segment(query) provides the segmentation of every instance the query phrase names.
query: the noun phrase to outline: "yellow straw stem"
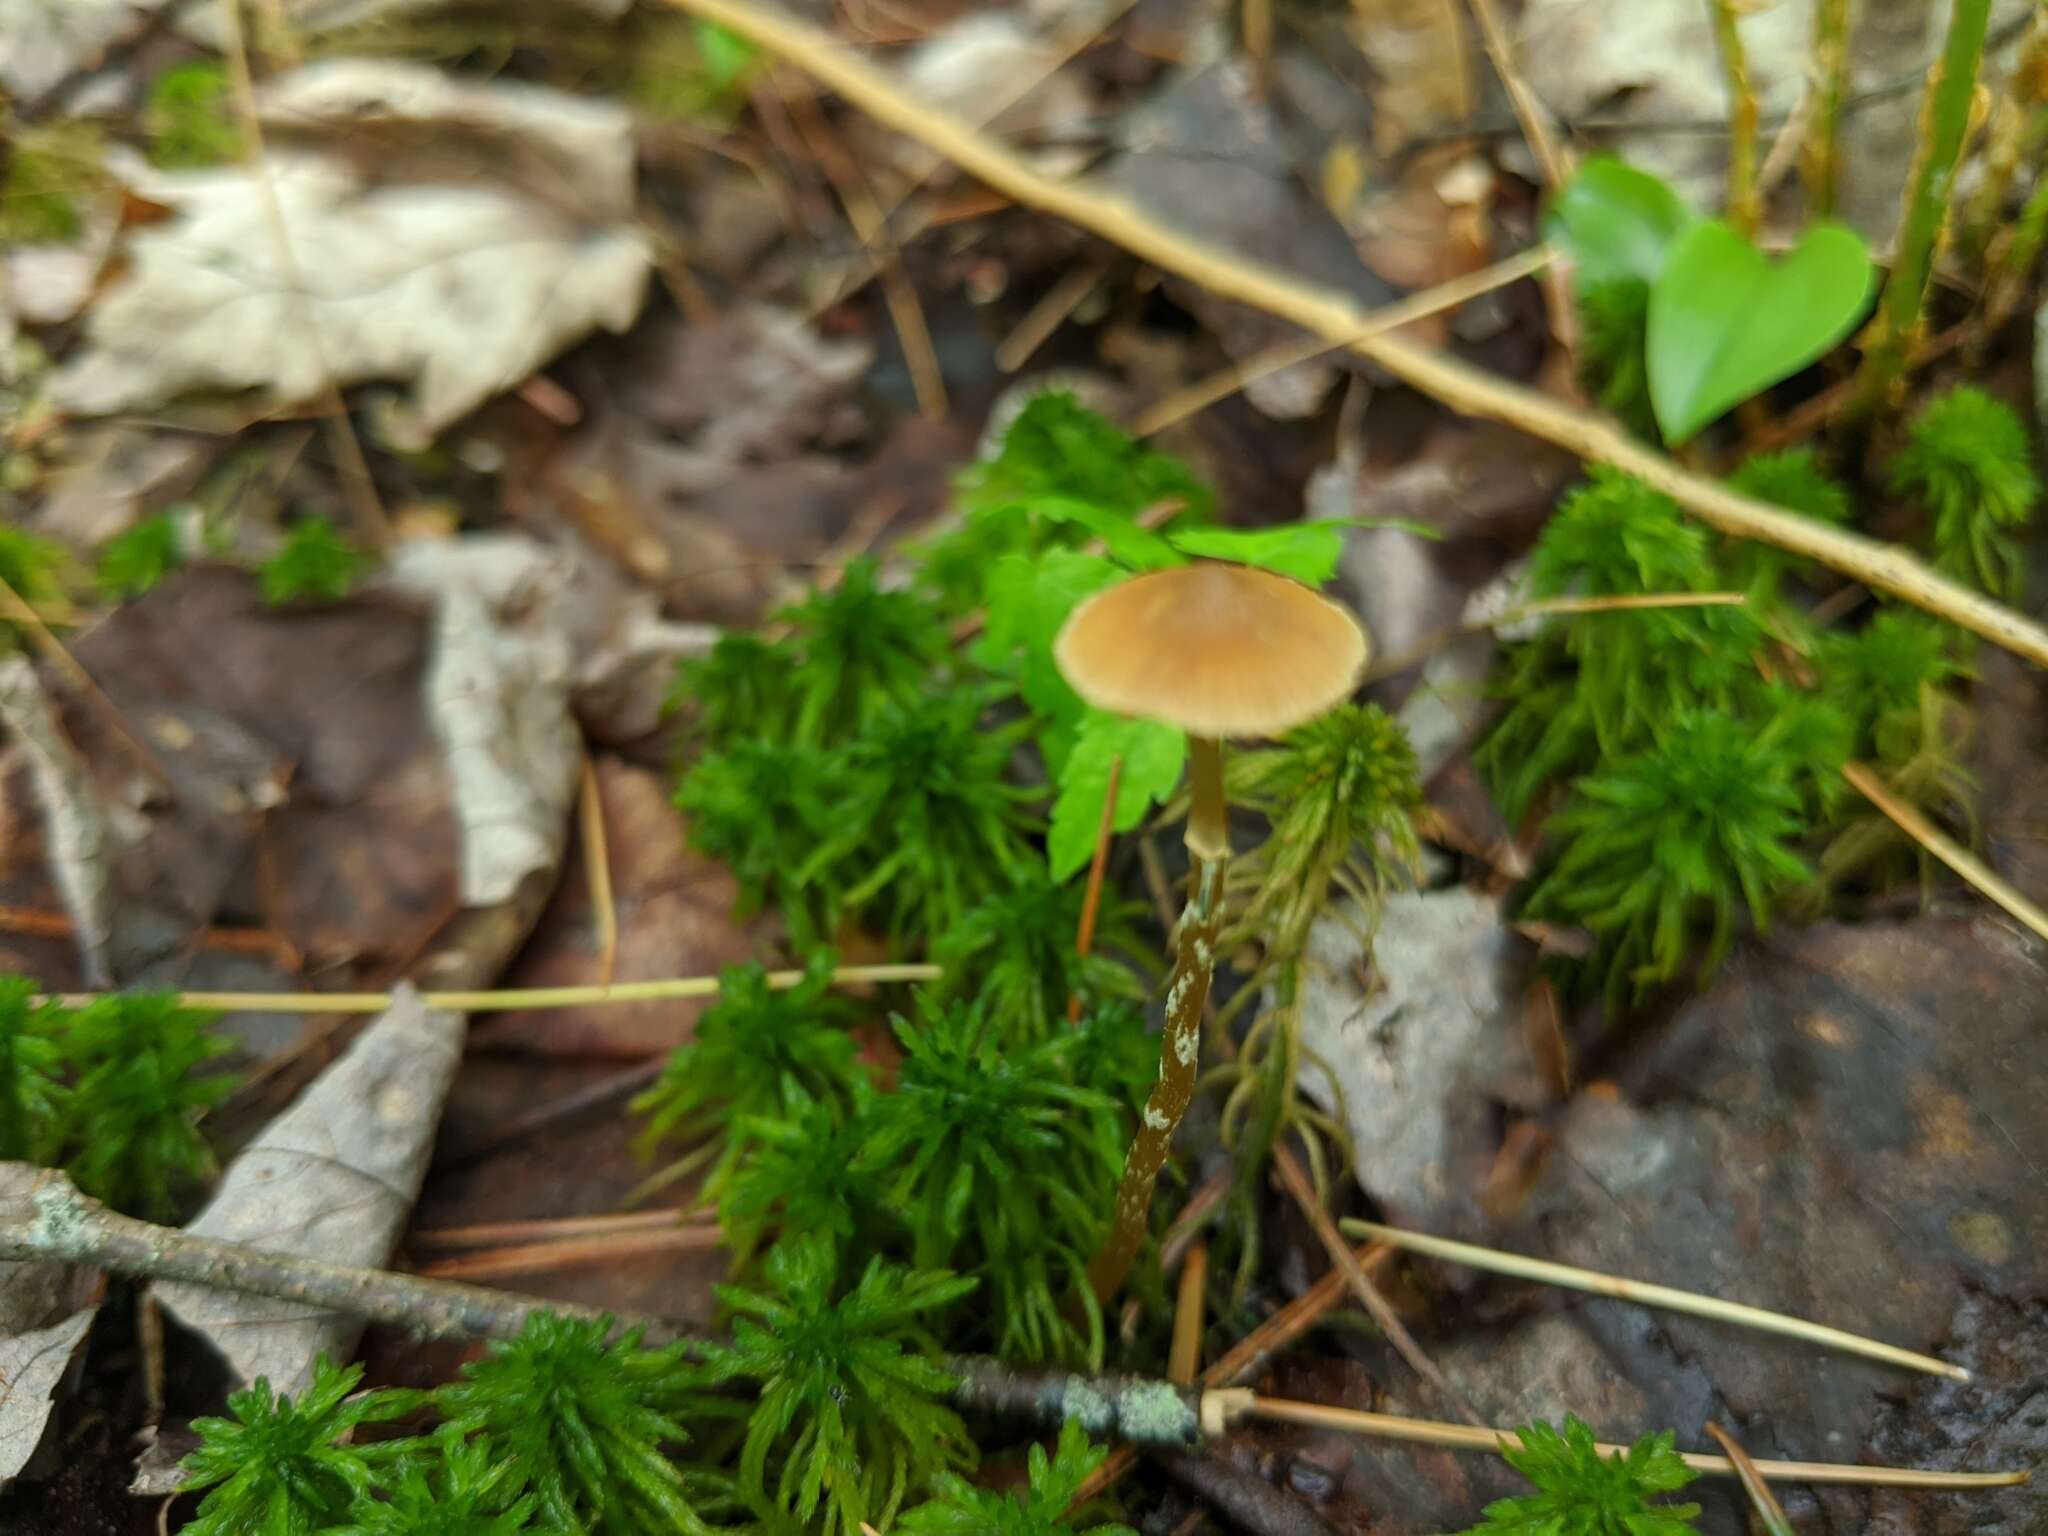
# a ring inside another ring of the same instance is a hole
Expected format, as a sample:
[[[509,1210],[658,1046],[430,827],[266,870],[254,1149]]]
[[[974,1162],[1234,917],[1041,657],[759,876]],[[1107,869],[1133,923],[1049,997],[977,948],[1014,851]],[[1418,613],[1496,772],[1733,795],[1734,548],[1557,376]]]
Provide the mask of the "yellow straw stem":
[[[1250,1402],[1221,1402],[1220,1419],[1244,1416],[1458,1449],[1484,1450],[1497,1454],[1522,1442],[1513,1431],[1480,1428],[1245,1394]],[[1750,1464],[1763,1477],[1807,1483],[1947,1489],[1979,1489],[2023,1485],[2030,1481],[2030,1471],[1968,1473],[1836,1463],[1754,1460]],[[1728,1457],[1701,1453],[1679,1453],[1686,1465],[1706,1474],[1735,1476],[1738,1470]],[[1597,1449],[1604,1458],[1626,1454],[1628,1447],[1603,1443]],[[1221,1400],[1235,1396],[1227,1389],[1206,1396]]]
[[[722,981],[717,975],[586,986],[420,993],[425,1006],[452,1012],[475,1013],[701,998],[718,994]],[[368,1013],[387,1009],[394,1001],[394,993],[211,992],[194,991],[177,994],[181,1006],[227,1012]],[[930,964],[894,963],[841,967],[830,977],[834,985],[928,981],[943,975],[943,967]],[[767,973],[770,987],[784,990],[805,979],[803,970],[783,970]],[[73,1007],[86,1006],[106,993],[59,994],[47,1000]]]
[[[1674,1288],[1635,1281],[1590,1270],[1536,1259],[1348,1218],[1341,1224],[1348,1235],[1370,1238],[1406,1250],[1492,1272],[1722,1321],[1757,1330],[1797,1338],[1838,1350],[1957,1380],[1971,1380],[1969,1371],[1957,1365],[1837,1329],[1762,1309]]]
[[[2048,914],[1974,855],[1946,835],[1915,807],[1892,793],[1870,769],[1861,763],[1847,763],[1842,770],[1845,778],[1914,841],[1961,876],[1969,884],[2040,937],[2048,938]]]

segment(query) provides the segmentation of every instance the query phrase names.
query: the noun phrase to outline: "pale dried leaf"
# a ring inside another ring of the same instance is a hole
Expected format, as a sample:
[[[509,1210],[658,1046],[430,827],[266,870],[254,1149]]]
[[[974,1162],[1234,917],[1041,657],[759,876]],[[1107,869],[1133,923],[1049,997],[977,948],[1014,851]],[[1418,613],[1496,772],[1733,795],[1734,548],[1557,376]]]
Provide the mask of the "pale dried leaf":
[[[136,191],[175,210],[176,217],[135,231],[125,249],[130,271],[89,312],[87,347],[53,379],[52,396],[65,408],[90,415],[144,407],[191,390],[252,391],[282,404],[315,399],[329,384],[392,379],[414,384],[411,414],[395,424],[402,439],[419,444],[491,396],[509,388],[596,326],[623,331],[639,311],[650,263],[647,237],[630,218],[633,147],[625,110],[525,86],[456,87],[420,66],[340,61],[286,78],[267,99],[270,116],[331,133],[334,149],[278,148],[253,171],[155,172],[130,156],[109,162]],[[424,134],[439,122],[466,152],[433,157],[425,181],[383,180],[400,155],[350,159],[350,133],[365,126]],[[488,152],[517,166],[520,186],[485,176]],[[291,245],[280,250],[270,200],[273,193]]]
[[[60,1264],[0,1262],[0,1491],[20,1472],[38,1448],[54,1404],[52,1394],[96,1316],[95,1306],[75,1307],[78,1286],[75,1272]],[[34,1191],[44,1172],[26,1163],[0,1163],[0,1222],[32,1218]]]
[[[231,1163],[213,1199],[187,1229],[194,1234],[332,1263],[375,1268],[388,1264],[408,1220],[430,1158],[441,1109],[460,1059],[466,1027],[460,1015],[427,1008],[410,988],[401,988],[391,1007]],[[347,1359],[361,1331],[362,1321],[315,1308],[186,1284],[160,1284],[155,1293],[165,1307],[215,1345],[242,1384],[266,1376],[278,1392],[296,1395],[310,1381],[317,1354]]]
[[[113,932],[116,833],[96,791],[86,763],[65,736],[35,668],[27,658],[19,655],[0,660],[0,717],[28,757],[32,778],[45,821],[49,869],[74,926],[83,974],[90,986],[103,987],[111,983],[109,955]]]
[[[142,11],[154,6],[129,0],[0,0],[0,84],[19,100],[33,100],[77,70],[92,65],[104,50],[138,23]]]
[[[516,536],[484,536],[455,541],[419,541],[402,546],[391,563],[388,582],[435,603],[433,648],[425,681],[427,709],[455,786],[456,811],[462,830],[462,900],[471,907],[508,901],[528,874],[554,868],[561,858],[582,748],[568,708],[574,672],[569,593],[559,565],[539,544]]]
[[[1498,1104],[1535,1107],[1547,1092],[1521,1031],[1519,1003],[1533,953],[1504,923],[1499,899],[1458,887],[1441,891],[1396,893],[1384,901],[1366,975],[1356,929],[1337,915],[1320,920],[1310,940],[1311,969],[1302,993],[1301,1025],[1304,1044],[1332,1065],[1338,1078],[1361,1186],[1400,1220],[1438,1231],[1474,1228],[1477,1195],[1492,1154]],[[1315,1096],[1329,1092],[1320,1072],[1307,1072],[1302,1087]]]

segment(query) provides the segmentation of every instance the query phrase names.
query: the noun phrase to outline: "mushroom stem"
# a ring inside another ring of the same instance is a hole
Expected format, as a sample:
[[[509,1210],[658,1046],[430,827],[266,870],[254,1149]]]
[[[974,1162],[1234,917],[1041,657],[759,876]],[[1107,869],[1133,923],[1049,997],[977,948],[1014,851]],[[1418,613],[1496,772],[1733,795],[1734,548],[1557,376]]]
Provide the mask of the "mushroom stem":
[[[1189,740],[1191,803],[1185,834],[1186,844],[1197,862],[1227,860],[1230,853],[1225,805],[1220,741],[1215,737],[1191,736]]]
[[[1218,743],[1194,738],[1195,800],[1186,840],[1194,854],[1189,898],[1176,931],[1176,957],[1166,996],[1159,1077],[1147,1101],[1119,1184],[1112,1231],[1089,1265],[1089,1282],[1099,1301],[1106,1303],[1120,1288],[1149,1231],[1149,1217],[1155,1183],[1168,1158],[1174,1133],[1193,1097],[1198,1076],[1201,1028],[1212,981],[1228,843],[1220,831],[1224,821]],[[1209,827],[1222,856],[1204,856],[1195,822],[1202,816],[1203,747],[1215,775]]]

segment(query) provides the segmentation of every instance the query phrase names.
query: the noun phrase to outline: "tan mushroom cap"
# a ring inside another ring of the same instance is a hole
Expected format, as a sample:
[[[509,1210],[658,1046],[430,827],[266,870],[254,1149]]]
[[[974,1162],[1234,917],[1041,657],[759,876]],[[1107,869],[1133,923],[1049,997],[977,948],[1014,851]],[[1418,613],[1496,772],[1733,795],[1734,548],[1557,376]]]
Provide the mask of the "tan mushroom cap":
[[[1062,674],[1087,703],[1109,711],[1163,721],[1199,736],[1222,738],[1277,735],[1324,712],[1356,690],[1368,654],[1365,634],[1349,611],[1293,580],[1249,567],[1201,562],[1137,576],[1087,598],[1070,616],[1055,641],[1055,657]]]

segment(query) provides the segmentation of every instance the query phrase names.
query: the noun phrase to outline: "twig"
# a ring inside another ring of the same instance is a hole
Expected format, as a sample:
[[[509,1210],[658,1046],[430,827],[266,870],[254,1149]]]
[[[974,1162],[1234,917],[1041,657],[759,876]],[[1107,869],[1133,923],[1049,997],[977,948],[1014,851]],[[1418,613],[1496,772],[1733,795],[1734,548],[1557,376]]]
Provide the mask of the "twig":
[[[1272,71],[1273,25],[1273,0],[1241,0],[1241,40],[1243,51],[1252,64],[1255,82],[1262,94],[1270,88]]]
[[[1757,179],[1758,106],[1743,42],[1739,33],[1737,0],[1709,0],[1715,34],[1730,97],[1727,211],[1730,224],[1747,239],[1753,239],[1760,221]]]
[[[419,994],[427,1008],[466,1013],[476,1013],[699,998],[717,995],[722,981],[716,975],[589,986],[433,992]],[[176,994],[182,1007],[228,1012],[365,1013],[382,1011],[392,1005],[392,992],[322,993],[190,992]],[[917,962],[840,967],[831,978],[835,985],[929,981],[943,975],[943,967]],[[784,990],[804,979],[802,971],[783,970],[767,973],[767,984]],[[107,993],[56,994],[50,999],[68,1007],[85,1006]]]
[[[1813,44],[1814,108],[1809,120],[1801,166],[1809,208],[1817,218],[1833,214],[1840,178],[1839,127],[1847,80],[1850,0],[1816,0]]]
[[[1734,1438],[1710,1419],[1703,1426],[1705,1432],[1719,1445],[1733,1466],[1768,1536],[1795,1536],[1789,1519],[1753,1461]]]
[[[1794,1338],[1911,1369],[1963,1381],[1972,1379],[1965,1368],[1913,1351],[1779,1313],[1692,1292],[1407,1231],[1371,1222],[1347,1219],[1341,1224],[1347,1234],[1371,1238],[1403,1249],[1473,1268],[1721,1321],[1756,1330]]]
[[[1922,312],[1937,247],[1947,222],[1954,176],[1969,126],[1975,82],[1985,43],[1991,0],[1954,0],[1943,55],[1928,76],[1919,122],[1917,152],[1907,183],[1890,278],[1886,283],[1861,372],[1860,397],[1867,408],[1891,405],[1898,390],[1910,351],[1922,325]]]
[[[1108,261],[1098,258],[1075,265],[1038,300],[993,351],[993,360],[999,372],[1016,373],[1080,305],[1108,271]]]
[[[1572,170],[1570,154],[1558,146],[1549,112],[1535,96],[1515,62],[1512,43],[1501,24],[1492,0],[1468,0],[1487,54],[1507,94],[1518,125],[1548,187],[1555,190],[1569,180]]]
[[[1403,1325],[1322,1206],[1301,1167],[1289,1148],[1281,1145],[1274,1150],[1275,1170],[1286,1189],[1307,1217],[1333,1264],[1389,1342],[1438,1398],[1473,1425],[1482,1422]]]
[[[1776,132],[1757,172],[1757,192],[1760,203],[1768,202],[1784,179],[1798,162],[1806,144],[1807,125],[1815,111],[1816,93],[1810,84],[1800,95],[1783,123]]]
[[[1859,763],[1849,763],[1842,769],[1845,778],[1914,841],[1943,862],[1981,893],[2039,936],[2048,939],[2048,914],[1973,854],[1945,834],[1915,807],[1893,794],[1869,768]]]
[[[884,297],[904,353],[921,413],[929,421],[944,421],[949,407],[942,372],[917,293],[904,271],[898,248],[863,174],[828,128],[808,87],[785,91],[778,76],[776,84],[803,139],[836,191],[857,236],[875,256],[883,284]]]
[[[565,1218],[486,1223],[460,1227],[421,1229],[408,1234],[405,1245],[412,1250],[464,1251],[508,1245],[540,1243],[583,1237],[663,1230],[681,1225],[710,1225],[716,1218],[709,1210],[689,1212],[669,1209]]]
[[[1193,1385],[1200,1369],[1201,1347],[1206,1316],[1207,1245],[1198,1241],[1189,1252],[1180,1276],[1176,1294],[1176,1305],[1167,1371],[1168,1379],[1178,1385]]]
[[[516,1335],[534,1313],[546,1310],[588,1320],[602,1315],[597,1310],[392,1272],[349,1268],[197,1236],[123,1216],[80,1194],[63,1173],[35,1169],[23,1194],[10,1177],[0,1198],[0,1260],[49,1260],[94,1267],[134,1277],[185,1282],[298,1303],[400,1327],[427,1338],[504,1338]],[[629,1326],[642,1323],[664,1339],[680,1336],[670,1324],[638,1318],[619,1320]],[[0,1170],[12,1176],[22,1165],[0,1164]]]
[[[1362,328],[1339,341],[1320,336],[1276,345],[1243,364],[1233,364],[1176,391],[1146,409],[1130,429],[1135,437],[1150,437],[1262,379],[1335,351],[1349,349],[1376,335],[1445,311],[1543,270],[1556,255],[1550,248],[1539,244],[1478,271],[1440,283],[1370,312]]]
[[[305,336],[321,378],[321,408],[360,538],[369,549],[382,550],[391,539],[389,521],[329,362],[317,316],[313,313],[278,192],[270,171],[238,0],[219,0],[225,23],[229,85],[247,144],[246,168],[260,189],[282,276],[301,307]]]
[[[224,953],[254,955],[269,959],[287,971],[297,971],[304,958],[286,935],[266,929],[208,927],[192,936],[191,942],[199,948]],[[0,931],[55,938],[70,938],[76,935],[77,924],[69,914],[37,908],[0,905]]]
[[[393,1326],[429,1338],[510,1338],[541,1312],[640,1330],[648,1343],[701,1344],[702,1339],[661,1318],[604,1313],[592,1308],[420,1276],[345,1267],[202,1237],[120,1215],[79,1193],[62,1172],[0,1163],[0,1260],[87,1266],[137,1278],[177,1281],[303,1304]],[[1020,1371],[988,1357],[954,1356],[943,1362],[956,1383],[950,1398],[957,1406],[1054,1424],[1075,1417],[1090,1434],[1152,1446],[1190,1448],[1242,1416],[1312,1424],[1433,1444],[1497,1451],[1508,1432],[1358,1412],[1222,1389],[1199,1392],[1147,1377]],[[1803,1481],[1953,1488],[2012,1486],[2028,1481],[2027,1472],[1970,1474],[1808,1463],[1758,1462],[1766,1475]],[[1703,1472],[1732,1472],[1724,1457],[1687,1456]]]
[[[417,1272],[427,1278],[470,1280],[543,1273],[607,1263],[644,1254],[710,1250],[719,1247],[724,1239],[717,1227],[699,1224],[684,1225],[673,1221],[655,1230],[590,1236],[547,1243],[524,1243],[466,1253],[421,1266]]]
[[[1469,1427],[1272,1398],[1253,1396],[1248,1404],[1236,1405],[1245,1417],[1298,1424],[1457,1449],[1481,1450],[1496,1453],[1520,1446],[1519,1436],[1508,1430]],[[1778,1479],[1819,1484],[1955,1489],[1978,1489],[2025,1485],[2030,1479],[2030,1472],[1968,1473],[1830,1463],[1761,1460],[1752,1463],[1758,1472]],[[1703,1473],[1734,1477],[1736,1469],[1727,1457],[1697,1453],[1679,1453],[1685,1464]],[[1629,1447],[1602,1443],[1596,1447],[1603,1460],[1626,1455]]]
[[[1106,778],[1104,807],[1093,852],[1076,935],[1076,954],[1085,960],[1092,951],[1106,869],[1108,853],[1114,830],[1114,816],[1122,769],[1122,756],[1112,754]],[[1070,1023],[1078,1023],[1082,1000],[1078,992],[1068,999],[1068,1018]]]
[[[601,986],[610,987],[614,979],[619,938],[601,796],[593,764],[586,753],[582,761],[579,790],[579,813],[583,855],[599,950]]]
[[[130,728],[117,706],[86,670],[46,625],[41,615],[4,578],[0,578],[0,616],[21,626],[37,649],[57,670],[160,787],[174,793],[174,784],[166,768],[150,747]]]
[[[1721,532],[1768,543],[1814,560],[1956,623],[2040,664],[2048,665],[2048,628],[1936,573],[1904,551],[1742,495],[1638,442],[1619,426],[1530,388],[1499,379],[1448,355],[1387,334],[1350,343],[1368,316],[1351,297],[1316,288],[1195,239],[1167,230],[1117,194],[1051,180],[949,113],[911,99],[894,81],[820,32],[743,0],[668,0],[669,4],[720,23],[808,72],[878,119],[946,154],[964,169],[1016,201],[1109,239],[1146,262],[1203,286],[1218,297],[1250,304],[1352,347],[1407,383],[1465,414],[1496,419],[1636,476]]]

